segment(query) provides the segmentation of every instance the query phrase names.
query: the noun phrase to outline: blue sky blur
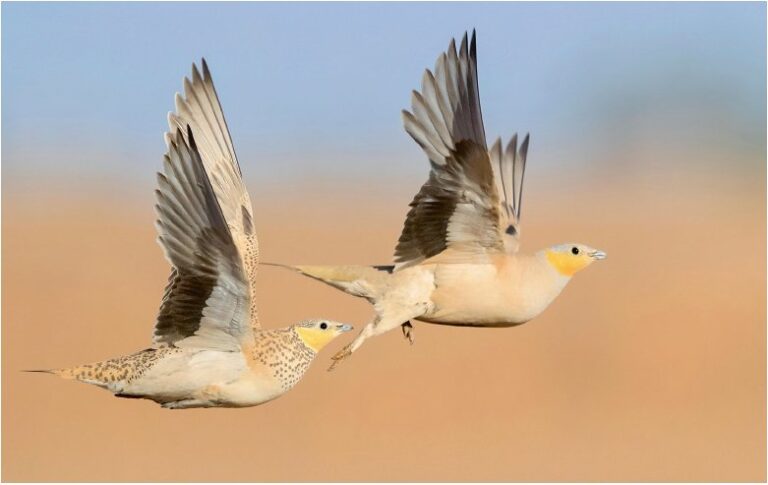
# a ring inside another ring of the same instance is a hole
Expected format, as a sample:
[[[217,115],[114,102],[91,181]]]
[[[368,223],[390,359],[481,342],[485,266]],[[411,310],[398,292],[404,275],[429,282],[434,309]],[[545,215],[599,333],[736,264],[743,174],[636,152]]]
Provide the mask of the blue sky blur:
[[[383,167],[400,177],[426,174],[426,160],[401,127],[399,110],[408,107],[410,90],[418,87],[422,74],[453,37],[477,27],[481,100],[489,138],[531,131],[534,161],[548,167],[588,163],[594,152],[609,146],[623,147],[657,143],[688,146],[713,144],[729,152],[763,153],[765,145],[766,90],[765,3],[289,3],[12,3],[2,4],[2,152],[5,175],[74,173],[133,174],[150,183],[162,155],[166,113],[173,108],[173,96],[192,63],[204,55],[210,64],[244,170],[252,177],[371,176]],[[752,166],[764,159],[738,159]]]

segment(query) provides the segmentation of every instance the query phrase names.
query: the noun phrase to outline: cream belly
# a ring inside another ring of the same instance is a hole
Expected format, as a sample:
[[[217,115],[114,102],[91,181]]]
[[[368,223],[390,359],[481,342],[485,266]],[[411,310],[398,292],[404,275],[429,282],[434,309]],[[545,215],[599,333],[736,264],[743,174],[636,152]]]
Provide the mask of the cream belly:
[[[287,390],[267,370],[254,372],[247,364],[243,353],[190,349],[180,353],[174,354],[156,364],[141,377],[115,390],[120,395],[147,398],[173,408],[218,406],[223,407],[236,407],[253,406],[277,398]]]
[[[539,266],[536,260],[511,257],[503,264],[434,264],[435,287],[431,295],[432,310],[417,319],[431,323],[466,326],[507,327],[525,323],[540,314],[562,290],[568,280],[545,267]]]

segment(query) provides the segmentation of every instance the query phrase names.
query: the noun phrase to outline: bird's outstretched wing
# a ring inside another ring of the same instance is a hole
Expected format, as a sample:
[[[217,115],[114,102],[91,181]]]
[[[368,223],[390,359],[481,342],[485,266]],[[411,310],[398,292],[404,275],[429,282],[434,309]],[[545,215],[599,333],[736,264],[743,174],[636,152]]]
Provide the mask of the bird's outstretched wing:
[[[184,95],[177,93],[175,99],[176,112],[168,114],[169,132],[174,133],[179,129],[185,137],[188,125],[194,134],[197,147],[236,247],[241,258],[245,276],[253,294],[258,264],[258,240],[255,232],[252,206],[248,192],[243,181],[240,168],[221,105],[219,101],[207,63],[202,59],[202,74],[193,63],[191,79],[184,78]],[[259,327],[255,299],[251,298],[251,324],[255,332]]]
[[[158,239],[173,268],[156,323],[154,336],[155,344],[169,344],[180,347],[194,347],[236,351],[253,339],[250,318],[251,289],[242,265],[242,258],[203,163],[191,128],[187,127],[186,135],[180,129],[167,136],[168,150],[164,158],[164,171],[158,174],[157,205],[156,203]]]
[[[399,269],[437,255],[449,247],[469,256],[497,252],[513,252],[517,250],[520,199],[528,141],[527,135],[518,152],[515,136],[504,154],[498,141],[489,152],[487,148],[479,98],[475,32],[468,46],[466,32],[458,51],[453,39],[447,51],[438,57],[434,72],[426,70],[422,80],[422,92],[414,91],[412,97],[412,112],[402,111],[405,129],[428,155],[431,163],[431,172],[428,180],[414,198],[395,252],[395,260]]]

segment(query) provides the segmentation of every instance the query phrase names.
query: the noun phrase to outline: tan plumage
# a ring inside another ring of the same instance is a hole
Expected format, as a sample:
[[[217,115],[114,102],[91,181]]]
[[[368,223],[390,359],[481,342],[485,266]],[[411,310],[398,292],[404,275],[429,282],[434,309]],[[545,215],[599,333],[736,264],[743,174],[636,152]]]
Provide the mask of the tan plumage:
[[[234,407],[257,405],[280,396],[298,382],[319,350],[339,334],[351,330],[351,326],[325,320],[310,320],[285,328],[264,331],[258,323],[253,292],[258,260],[258,245],[253,223],[253,213],[226,124],[207,66],[203,60],[203,76],[193,64],[192,81],[184,79],[186,97],[176,96],[176,112],[168,116],[170,131],[165,137],[167,146],[163,173],[158,174],[157,205],[159,241],[172,268],[155,326],[153,347],[134,354],[101,362],[47,372],[104,387],[118,396],[150,399],[170,408],[229,406]]]
[[[515,134],[503,151],[500,139],[487,149],[479,99],[475,33],[468,44],[466,33],[457,52],[454,40],[446,52],[438,57],[434,73],[428,70],[423,75],[421,92],[413,91],[411,112],[403,111],[404,128],[422,148],[432,164],[429,178],[414,198],[395,251],[395,265],[374,267],[346,266],[341,267],[295,266],[296,270],[356,296],[364,297],[373,303],[376,315],[351,344],[334,357],[337,362],[354,352],[366,339],[402,325],[406,336],[412,340],[412,319],[441,324],[471,326],[510,326],[523,323],[535,317],[553,301],[574,274],[606,254],[581,244],[560,245],[529,255],[518,255],[522,191],[529,141],[527,134],[519,146]]]

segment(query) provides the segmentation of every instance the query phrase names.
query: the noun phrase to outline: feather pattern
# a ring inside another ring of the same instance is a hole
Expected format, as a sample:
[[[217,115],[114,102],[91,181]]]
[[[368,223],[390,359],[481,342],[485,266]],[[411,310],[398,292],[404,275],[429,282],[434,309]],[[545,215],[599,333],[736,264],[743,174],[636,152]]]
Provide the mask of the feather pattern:
[[[201,159],[190,127],[185,137],[180,130],[168,137],[168,151],[164,158],[164,172],[158,174],[157,202],[156,206],[158,238],[167,258],[173,267],[156,323],[154,339],[156,344],[169,344],[179,347],[195,347],[222,350],[238,350],[242,344],[254,340],[249,321],[250,286],[245,278],[240,255]]]
[[[184,78],[184,96],[177,93],[175,99],[176,112],[167,115],[171,134],[179,129],[186,136],[188,125],[191,129],[201,158],[241,259],[246,279],[254,287],[258,264],[258,241],[255,232],[252,206],[248,192],[243,181],[240,167],[220,102],[206,60],[202,59],[202,73],[193,63],[191,78]],[[251,325],[256,331],[259,327],[255,298],[251,299]]]
[[[499,141],[488,151],[480,104],[477,71],[476,38],[474,31],[468,44],[466,32],[457,51],[455,40],[451,41],[447,51],[438,57],[434,71],[426,70],[420,92],[414,91],[411,98],[412,110],[402,112],[405,129],[426,153],[431,163],[430,177],[413,200],[395,251],[395,259],[398,269],[427,259],[440,253],[449,247],[468,253],[504,251],[515,252],[519,246],[517,241],[520,201],[528,140],[527,136],[518,152],[516,135],[503,153]]]

